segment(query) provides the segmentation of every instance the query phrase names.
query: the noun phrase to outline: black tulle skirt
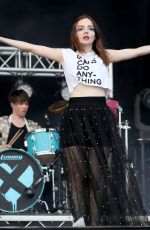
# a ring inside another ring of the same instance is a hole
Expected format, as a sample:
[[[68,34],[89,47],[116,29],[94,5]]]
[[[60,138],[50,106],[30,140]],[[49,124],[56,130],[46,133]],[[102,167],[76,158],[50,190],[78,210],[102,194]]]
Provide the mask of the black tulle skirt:
[[[68,186],[70,201],[72,212],[76,220],[81,217],[84,217],[86,225],[143,225],[148,224],[145,212],[143,208],[142,203],[133,169],[127,160],[127,156],[124,145],[121,139],[118,131],[117,122],[115,117],[111,110],[107,107],[105,97],[78,97],[69,99],[69,104],[62,117],[60,133],[62,151],[62,158]]]

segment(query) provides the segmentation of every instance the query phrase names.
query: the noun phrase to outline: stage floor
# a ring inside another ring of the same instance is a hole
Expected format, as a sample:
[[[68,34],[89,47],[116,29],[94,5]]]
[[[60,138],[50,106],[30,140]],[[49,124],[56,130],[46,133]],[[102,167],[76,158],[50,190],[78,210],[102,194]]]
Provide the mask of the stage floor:
[[[60,212],[52,214],[51,213],[47,214],[8,214],[6,213],[0,214],[0,229],[39,229],[39,230],[44,228],[47,229],[56,229],[60,228],[69,230],[70,229],[108,229],[106,230],[115,229],[150,229],[150,226],[116,226],[118,225],[112,226],[86,226],[78,225],[73,226],[73,217],[70,212],[66,213],[63,213]],[[150,220],[150,216],[148,216],[149,222]]]

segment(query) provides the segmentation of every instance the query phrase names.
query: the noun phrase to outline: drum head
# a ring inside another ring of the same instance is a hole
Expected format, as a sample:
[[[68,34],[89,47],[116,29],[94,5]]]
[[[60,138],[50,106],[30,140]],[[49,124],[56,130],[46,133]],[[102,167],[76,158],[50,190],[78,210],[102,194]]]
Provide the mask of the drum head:
[[[42,194],[44,187],[44,179],[42,173],[41,167],[37,160],[26,152],[22,150],[14,149],[5,150],[0,152],[0,210],[7,212],[12,212],[12,213],[25,211],[33,206]]]

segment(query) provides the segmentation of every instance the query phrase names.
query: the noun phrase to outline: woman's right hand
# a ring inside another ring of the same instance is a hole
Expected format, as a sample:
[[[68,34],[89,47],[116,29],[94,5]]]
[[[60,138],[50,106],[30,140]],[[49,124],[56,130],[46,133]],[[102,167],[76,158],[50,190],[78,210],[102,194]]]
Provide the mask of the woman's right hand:
[[[5,145],[0,145],[0,151],[8,149],[12,148],[11,147],[11,146],[7,144]]]

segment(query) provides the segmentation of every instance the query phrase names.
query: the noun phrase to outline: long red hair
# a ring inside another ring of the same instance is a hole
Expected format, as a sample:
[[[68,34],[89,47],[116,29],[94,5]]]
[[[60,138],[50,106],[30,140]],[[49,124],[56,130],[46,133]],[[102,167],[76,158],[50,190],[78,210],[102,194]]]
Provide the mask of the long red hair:
[[[108,55],[105,49],[103,44],[101,32],[96,22],[90,16],[86,15],[80,15],[76,20],[71,30],[70,37],[70,44],[71,48],[75,51],[83,52],[84,51],[77,37],[76,30],[77,23],[81,20],[87,18],[92,22],[95,32],[95,39],[93,43],[93,47],[92,48],[98,56],[100,56],[104,63],[107,65],[110,63],[110,60]]]

